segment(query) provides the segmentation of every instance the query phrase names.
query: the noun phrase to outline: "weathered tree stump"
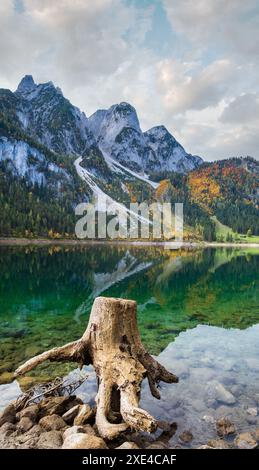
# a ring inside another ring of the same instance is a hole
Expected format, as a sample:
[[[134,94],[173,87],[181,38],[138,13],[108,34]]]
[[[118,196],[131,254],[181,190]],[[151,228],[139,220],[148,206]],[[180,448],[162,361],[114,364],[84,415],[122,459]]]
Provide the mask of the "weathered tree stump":
[[[52,349],[32,358],[16,370],[16,375],[24,374],[46,360],[55,361],[73,361],[78,363],[81,367],[85,364],[93,364],[97,377],[98,383],[96,422],[100,435],[107,439],[113,439],[129,427],[138,430],[153,432],[157,426],[156,420],[147,412],[139,408],[140,392],[141,383],[144,377],[147,377],[152,395],[159,399],[160,395],[156,385],[160,380],[169,383],[178,382],[178,378],[173,374],[169,372],[152,357],[145,349],[141,341],[138,329],[136,315],[136,301],[112,298],[97,297],[94,302],[86,331],[79,340],[57,348]]]

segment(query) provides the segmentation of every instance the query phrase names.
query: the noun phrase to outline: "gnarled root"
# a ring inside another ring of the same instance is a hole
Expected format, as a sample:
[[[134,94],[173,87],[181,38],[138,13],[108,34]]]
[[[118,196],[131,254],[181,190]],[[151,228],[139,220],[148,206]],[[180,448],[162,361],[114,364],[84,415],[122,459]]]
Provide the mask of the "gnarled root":
[[[169,383],[178,382],[178,378],[173,374],[169,372],[152,357],[147,352],[141,342],[136,319],[136,303],[129,300],[97,297],[93,305],[87,329],[81,339],[58,348],[54,348],[31,359],[17,369],[16,375],[24,374],[46,360],[55,361],[77,362],[80,366],[92,363],[95,369],[99,386],[96,398],[97,407],[96,418],[96,425],[101,436],[107,439],[113,439],[129,427],[140,431],[153,432],[157,426],[157,422],[149,413],[139,408],[140,391],[143,378],[147,376],[152,395],[161,398],[156,384],[160,381]]]

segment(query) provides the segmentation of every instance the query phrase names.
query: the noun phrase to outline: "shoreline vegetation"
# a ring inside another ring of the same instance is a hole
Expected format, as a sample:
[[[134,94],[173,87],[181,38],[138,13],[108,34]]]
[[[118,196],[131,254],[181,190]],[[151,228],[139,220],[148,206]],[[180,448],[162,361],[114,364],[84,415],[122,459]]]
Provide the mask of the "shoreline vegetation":
[[[143,240],[131,240],[127,239],[123,240],[96,240],[89,239],[83,240],[68,238],[70,239],[57,239],[39,238],[9,237],[0,237],[0,246],[11,246],[15,245],[19,246],[36,245],[46,246],[51,245],[69,245],[73,246],[102,245],[106,244],[115,245],[144,246],[159,246],[169,248],[172,243],[172,249],[175,245],[175,242],[167,241]],[[178,248],[199,248],[214,247],[221,248],[219,247],[232,248],[259,248],[259,243],[243,242],[211,242],[203,241],[197,242],[185,241],[178,243]]]

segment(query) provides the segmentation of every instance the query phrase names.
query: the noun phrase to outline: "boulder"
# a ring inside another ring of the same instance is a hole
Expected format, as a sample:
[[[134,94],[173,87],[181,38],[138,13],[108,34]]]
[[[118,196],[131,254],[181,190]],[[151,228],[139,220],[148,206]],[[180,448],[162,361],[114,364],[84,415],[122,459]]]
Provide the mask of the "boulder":
[[[226,404],[230,405],[235,403],[236,401],[236,399],[233,394],[226,389],[221,383],[219,383],[215,385],[216,395],[217,400],[225,404]]]
[[[120,445],[121,446],[116,447],[116,449],[140,449],[140,447],[134,442],[127,441]]]
[[[68,411],[69,409],[78,404],[82,403],[80,399],[78,399],[74,396],[60,396],[56,397],[51,397],[43,399],[41,403],[40,404],[40,417],[42,417],[46,415],[50,415],[55,414],[62,415]]]
[[[78,415],[80,406],[79,403],[71,408],[62,415],[63,420],[68,424],[71,424],[74,420],[77,415]]]
[[[34,423],[30,418],[25,416],[26,417],[22,417],[17,425],[17,431],[20,433],[25,433],[31,429],[34,425]]]
[[[16,428],[15,424],[7,422],[3,424],[0,429],[0,435],[8,436],[12,434],[15,430],[16,432]]]
[[[73,434],[82,433],[94,435],[96,435],[96,434],[93,428],[89,425],[86,425],[82,426],[73,426],[66,429],[63,435],[64,440],[65,439],[71,435]]]
[[[257,428],[254,432],[253,434],[257,442],[259,443],[259,428]]]
[[[81,433],[74,433],[76,434],[72,434],[65,439],[63,444],[62,449],[106,449],[108,448],[104,440],[103,439],[89,434]]]
[[[217,434],[221,437],[222,437],[237,433],[236,432],[236,428],[235,427],[228,418],[224,417],[222,417],[216,421],[216,426]]]
[[[156,441],[155,441],[149,445],[148,444],[147,449],[168,449],[168,445],[165,442],[158,440]]]
[[[257,412],[257,408],[249,408],[248,407],[247,412],[250,416],[256,417],[258,413]]]
[[[78,425],[77,426],[86,424],[91,422],[93,419],[95,415],[95,410],[88,405],[89,404],[83,404],[85,405],[80,405],[78,413],[74,420],[74,425]]]
[[[215,449],[227,449],[231,448],[229,446],[224,440],[220,439],[216,439],[214,440],[210,440],[207,445]]]
[[[18,416],[21,420],[24,417],[28,417],[31,421],[35,423],[37,419],[39,411],[39,407],[36,403],[25,408],[20,412],[19,411]]]
[[[202,445],[197,448],[199,449],[206,449],[204,450],[211,449],[215,449],[215,448],[208,445]]]
[[[15,423],[16,421],[16,412],[15,408],[13,404],[9,404],[0,414],[0,427],[7,422],[11,423]]]
[[[37,445],[38,448],[43,449],[56,449],[61,447],[63,442],[62,435],[61,431],[55,430],[51,430],[53,431],[43,432],[40,436]]]
[[[45,431],[43,429],[40,425],[36,424],[26,433],[29,435],[40,436],[41,433]]]
[[[46,431],[56,430],[60,430],[65,427],[66,427],[66,423],[65,422],[60,416],[56,414],[51,414],[53,415],[48,415],[44,417],[39,421],[39,425]]]
[[[238,449],[253,449],[258,447],[258,445],[251,433],[247,432],[243,433],[242,433],[237,436],[234,442]]]

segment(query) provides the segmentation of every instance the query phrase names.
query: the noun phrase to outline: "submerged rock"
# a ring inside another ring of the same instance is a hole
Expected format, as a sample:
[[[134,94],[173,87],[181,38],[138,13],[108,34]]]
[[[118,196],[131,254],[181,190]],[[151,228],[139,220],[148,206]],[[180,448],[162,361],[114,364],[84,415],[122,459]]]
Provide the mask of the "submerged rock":
[[[193,434],[189,431],[184,431],[179,435],[179,439],[184,443],[188,443],[192,441],[193,439]]]
[[[221,437],[222,437],[237,433],[236,432],[236,428],[235,427],[229,419],[225,417],[223,417],[216,421],[216,426],[217,434]]]
[[[214,440],[210,440],[207,445],[211,448],[218,449],[227,449],[231,448],[229,446],[224,440],[220,439],[216,439]]]
[[[235,440],[235,445],[240,449],[253,449],[258,447],[258,444],[250,432],[246,432],[238,435]]]

